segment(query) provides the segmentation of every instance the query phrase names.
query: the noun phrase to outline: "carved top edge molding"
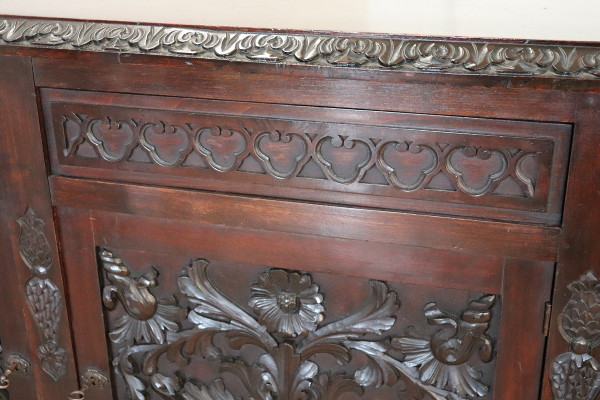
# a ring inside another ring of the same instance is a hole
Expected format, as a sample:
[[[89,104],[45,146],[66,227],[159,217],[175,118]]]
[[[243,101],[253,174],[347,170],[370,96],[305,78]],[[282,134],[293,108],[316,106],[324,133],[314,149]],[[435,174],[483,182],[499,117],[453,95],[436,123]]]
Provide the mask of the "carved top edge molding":
[[[507,74],[558,77],[572,77],[582,79],[600,78],[600,47],[511,43],[489,43],[482,41],[429,40],[357,36],[340,36],[324,34],[315,34],[233,31],[119,23],[48,20],[32,18],[0,18],[0,44],[88,51],[175,56],[202,59],[216,59],[246,62],[268,62],[295,65],[333,66],[382,70],[417,71],[433,71],[466,74],[490,75]]]

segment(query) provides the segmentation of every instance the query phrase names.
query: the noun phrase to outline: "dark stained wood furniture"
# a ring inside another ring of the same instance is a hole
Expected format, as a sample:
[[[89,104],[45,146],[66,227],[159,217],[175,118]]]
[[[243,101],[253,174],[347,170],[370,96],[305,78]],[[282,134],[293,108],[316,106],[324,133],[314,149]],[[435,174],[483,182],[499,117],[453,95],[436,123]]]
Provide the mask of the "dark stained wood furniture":
[[[586,44],[417,39],[322,33],[241,31],[11,18],[0,18],[0,163],[1,345],[9,385],[0,395],[20,400],[105,399],[393,399],[594,400],[600,389],[599,355],[600,331],[600,236],[600,47]]]

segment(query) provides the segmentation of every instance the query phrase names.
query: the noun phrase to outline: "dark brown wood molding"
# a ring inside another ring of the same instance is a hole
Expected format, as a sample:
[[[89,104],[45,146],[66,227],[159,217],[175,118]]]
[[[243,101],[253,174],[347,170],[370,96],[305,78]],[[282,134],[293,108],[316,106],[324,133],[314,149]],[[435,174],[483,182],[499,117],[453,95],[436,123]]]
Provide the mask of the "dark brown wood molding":
[[[102,52],[113,52],[175,56],[203,59],[224,59],[234,61],[348,67],[384,70],[419,71],[439,71],[463,74],[481,74],[485,75],[512,74],[555,77],[564,76],[587,79],[600,77],[600,47],[594,46],[557,44],[553,45],[521,43],[493,43],[481,41],[434,40],[407,38],[380,38],[369,35],[343,35],[312,33],[307,34],[266,31],[244,31],[203,29],[152,25],[54,20],[35,18],[16,18],[6,17],[0,19],[0,44],[30,47],[54,48]]]

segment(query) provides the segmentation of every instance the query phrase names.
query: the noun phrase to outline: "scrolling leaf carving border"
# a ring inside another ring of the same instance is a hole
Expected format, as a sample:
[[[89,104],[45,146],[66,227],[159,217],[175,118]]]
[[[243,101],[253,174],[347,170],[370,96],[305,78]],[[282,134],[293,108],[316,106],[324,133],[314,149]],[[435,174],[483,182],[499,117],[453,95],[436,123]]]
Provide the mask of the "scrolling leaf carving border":
[[[347,392],[361,396],[367,387],[395,386],[400,382],[404,393],[414,399],[450,400],[473,399],[485,395],[490,390],[482,381],[482,374],[469,364],[475,356],[485,363],[493,359],[493,341],[487,333],[496,297],[489,294],[470,302],[460,316],[441,310],[435,302],[426,305],[424,311],[428,324],[440,328],[431,336],[411,327],[403,337],[384,336],[395,323],[400,306],[397,294],[382,281],[370,281],[371,295],[354,313],[334,322],[323,323],[324,297],[310,275],[271,268],[260,275],[257,282],[250,286],[251,295],[248,304],[257,316],[253,316],[220,292],[207,276],[208,260],[192,259],[178,279],[179,290],[190,307],[180,305],[174,298],[157,299],[150,290],[157,285],[158,271],[154,268],[148,273],[134,277],[122,259],[108,249],[99,249],[99,256],[107,281],[103,296],[105,307],[113,311],[120,303],[124,311],[109,334],[110,340],[119,346],[113,364],[118,375],[122,376],[133,400],[147,400],[151,390],[166,399],[205,400],[251,398],[257,400],[283,399],[332,400]],[[166,376],[159,369],[159,360],[180,365],[189,363],[195,356],[219,363],[220,373],[234,376],[239,382],[245,393],[232,393],[223,379],[218,378],[207,384],[175,372],[175,376]],[[341,371],[322,371],[312,357],[327,354],[338,360]],[[367,363],[352,374],[342,370],[357,352],[367,358]],[[254,347],[259,353],[252,356],[230,354],[244,346]]]
[[[273,62],[287,64],[303,64],[387,70],[422,71],[442,71],[465,74],[521,74],[541,76],[567,76],[581,78],[600,78],[600,47],[508,43],[489,43],[478,41],[427,40],[315,34],[303,34],[233,31],[134,24],[11,18],[2,18],[0,22],[0,44],[105,52],[114,52],[179,56],[203,59],[223,59],[246,62]]]

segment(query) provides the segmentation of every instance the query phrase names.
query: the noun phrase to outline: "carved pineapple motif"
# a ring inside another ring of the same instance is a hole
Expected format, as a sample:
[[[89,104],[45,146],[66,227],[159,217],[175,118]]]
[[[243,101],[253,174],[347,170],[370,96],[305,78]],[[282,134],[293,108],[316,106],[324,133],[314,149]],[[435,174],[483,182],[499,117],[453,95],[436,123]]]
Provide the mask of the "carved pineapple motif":
[[[551,368],[550,377],[553,395],[556,400],[595,400],[600,390],[600,364],[591,354],[591,349],[600,344],[600,282],[594,273],[590,271],[568,286],[571,293],[571,298],[565,306],[559,317],[558,328],[565,340],[569,342],[569,352],[564,353],[555,358]]]

